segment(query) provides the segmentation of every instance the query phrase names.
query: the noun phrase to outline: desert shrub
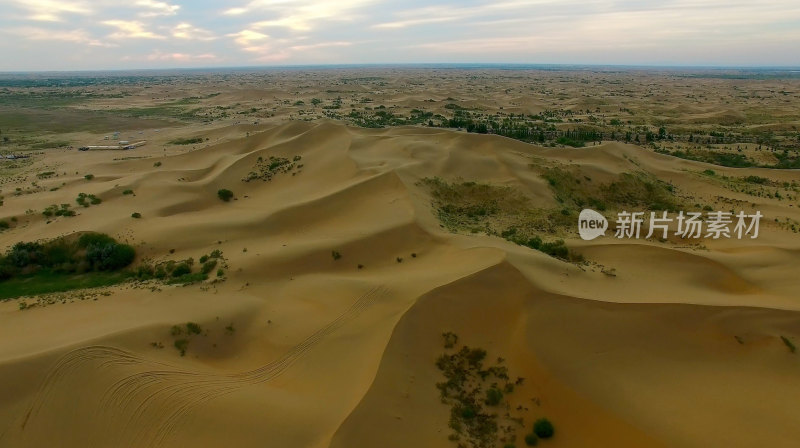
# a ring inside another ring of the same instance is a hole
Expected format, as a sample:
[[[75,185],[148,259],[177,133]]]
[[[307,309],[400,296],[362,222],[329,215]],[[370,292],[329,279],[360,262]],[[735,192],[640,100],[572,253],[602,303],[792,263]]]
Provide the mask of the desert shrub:
[[[91,203],[91,205],[95,205],[99,204],[103,201],[93,194],[79,193],[78,197],[76,198],[76,202],[80,205],[84,207],[89,207]]]
[[[87,180],[92,180],[94,177],[94,175],[92,174],[87,174],[83,177]]]
[[[796,347],[792,341],[786,337],[782,335],[781,339],[791,353],[795,353],[796,351]]]
[[[191,268],[188,264],[184,262],[185,263],[181,263],[174,267],[174,268],[171,272],[171,276],[175,278],[191,273]]]
[[[132,213],[131,217],[134,218],[138,219],[142,217],[141,213],[137,212],[133,212],[135,213]]]
[[[217,260],[215,259],[211,259],[213,260],[209,260],[202,264],[201,272],[204,274],[209,274],[217,265]]]
[[[226,202],[230,201],[233,198],[234,194],[231,190],[225,189],[219,189],[217,193],[219,198],[220,199]]]
[[[71,211],[69,204],[62,204],[58,206],[54,204],[47,207],[42,213],[45,217],[62,216],[71,217],[77,215],[72,209]]]
[[[221,258],[222,256],[222,252],[218,249],[216,249],[210,253],[209,256],[211,258]]]
[[[187,334],[201,334],[202,330],[200,325],[196,323],[192,322],[188,322],[186,325]]]
[[[337,251],[332,251],[332,257],[334,260],[338,260],[343,256]]]
[[[133,195],[134,193],[134,191],[130,189],[127,189],[123,191],[123,195]]]
[[[531,433],[526,435],[524,439],[527,446],[536,446],[538,443],[538,438],[535,434]]]
[[[551,438],[554,434],[554,428],[552,424],[547,418],[541,418],[536,420],[533,426],[533,430],[536,435],[540,438],[545,439]]]
[[[767,178],[758,176],[751,175],[749,176],[748,176],[743,179],[745,182],[762,185],[766,184],[770,181]]]
[[[187,349],[188,349],[189,341],[188,339],[175,339],[174,344],[175,348],[179,351],[181,356],[185,356]]]
[[[448,349],[453,348],[458,342],[458,337],[455,333],[451,332],[446,332],[442,334],[444,341],[444,347]]]
[[[158,161],[159,162],[155,162],[153,166],[156,167],[160,167],[162,164],[162,162]]]
[[[203,142],[205,140],[201,137],[195,137],[193,138],[176,139],[171,141],[170,140],[169,144],[176,145],[185,145],[198,144]]]
[[[199,260],[200,263],[205,263],[209,258],[209,256],[208,255],[204,255],[200,257]]]
[[[491,387],[486,392],[486,396],[485,403],[489,406],[496,406],[501,403],[503,398],[503,394],[500,390],[495,387]]]
[[[9,222],[4,220],[0,220],[0,230],[10,229],[10,225]]]
[[[224,270],[220,268],[220,269],[217,270],[217,277],[223,277],[224,275]]]
[[[105,244],[93,244],[86,247],[86,259],[93,268],[97,270],[108,271],[124,268],[132,263],[135,257],[135,249],[129,245],[113,242]]]

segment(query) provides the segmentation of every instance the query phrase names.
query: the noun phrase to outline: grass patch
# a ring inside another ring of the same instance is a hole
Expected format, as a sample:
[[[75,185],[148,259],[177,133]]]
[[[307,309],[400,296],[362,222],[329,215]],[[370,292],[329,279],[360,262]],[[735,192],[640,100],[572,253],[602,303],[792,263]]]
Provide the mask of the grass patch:
[[[198,144],[204,142],[204,139],[201,137],[196,137],[194,138],[176,139],[169,142],[169,144],[176,145],[185,145]]]
[[[53,272],[49,270],[43,270],[33,274],[20,275],[0,283],[0,299],[8,299],[26,296],[32,296],[51,293],[71,291],[71,290],[112,286],[129,280],[133,274],[129,272],[89,272],[81,274],[73,274]]]
[[[584,208],[592,208],[599,211],[604,211],[608,209],[642,208],[655,211],[677,211],[682,206],[674,191],[674,187],[645,173],[622,173],[609,183],[605,184],[595,184],[576,167],[565,168],[556,166],[545,169],[541,175],[547,181],[556,201],[572,211],[579,211]]]
[[[533,208],[526,197],[511,187],[490,185],[474,182],[456,182],[450,183],[438,178],[425,178],[422,182],[431,192],[434,207],[442,226],[453,232],[467,231],[471,233],[485,232],[486,234],[500,236],[508,240],[566,261],[578,262],[583,261],[582,256],[569,250],[563,240],[559,239],[545,242],[538,234],[543,232],[552,234],[574,227],[575,218],[571,213],[556,209]]]

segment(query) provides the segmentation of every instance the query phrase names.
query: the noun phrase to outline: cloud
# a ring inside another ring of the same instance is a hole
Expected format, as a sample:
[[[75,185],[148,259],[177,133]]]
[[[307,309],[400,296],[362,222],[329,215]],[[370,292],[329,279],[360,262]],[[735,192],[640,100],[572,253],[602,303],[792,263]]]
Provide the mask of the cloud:
[[[142,23],[135,21],[112,20],[102,21],[104,25],[117,28],[117,31],[109,35],[109,38],[122,40],[129,39],[164,39],[165,37],[146,30]]]
[[[116,47],[116,44],[104,42],[92,37],[88,32],[82,29],[60,31],[34,27],[20,27],[5,30],[4,32],[25,39],[37,41],[56,41],[78,43],[98,47]]]
[[[172,16],[176,14],[181,7],[180,5],[172,5],[164,2],[153,0],[137,0],[134,5],[147,9],[147,11],[140,13],[139,16],[143,17]]]
[[[271,38],[270,36],[253,30],[246,29],[236,33],[226,35],[229,37],[233,37],[235,42],[239,45],[245,49],[253,46],[253,42],[263,41]]]
[[[370,4],[375,0],[338,0],[334,2],[327,0],[253,0],[243,6],[230,8],[224,11],[224,15],[235,16],[245,15],[256,18],[266,15],[270,19],[257,21],[251,25],[256,28],[280,27],[295,31],[308,31],[314,29],[315,23],[324,20],[346,21],[353,20],[356,16],[353,11]]]
[[[191,40],[209,41],[214,40],[217,38],[213,33],[207,30],[196,27],[188,23],[184,22],[175,26],[172,30],[172,36],[180,39]]]
[[[352,42],[340,41],[333,42],[322,42],[314,44],[300,45],[293,45],[288,48],[295,51],[304,51],[317,49],[321,48],[338,47],[347,47],[353,45]]]
[[[92,13],[92,9],[83,1],[58,0],[11,0],[11,3],[28,12],[27,19],[35,21],[56,22],[60,22],[64,20],[63,16],[66,14],[76,14],[87,15]]]
[[[204,61],[216,61],[220,59],[216,55],[209,53],[194,54],[182,53],[176,53],[162,52],[158,50],[144,57],[149,61],[172,61],[181,62]]]

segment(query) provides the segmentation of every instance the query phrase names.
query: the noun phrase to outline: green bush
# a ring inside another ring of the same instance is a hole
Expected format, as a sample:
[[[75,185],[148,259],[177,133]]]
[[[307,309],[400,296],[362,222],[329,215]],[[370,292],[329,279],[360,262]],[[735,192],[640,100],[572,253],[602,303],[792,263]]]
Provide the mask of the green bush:
[[[536,446],[538,443],[538,438],[536,434],[530,433],[532,434],[527,434],[524,439],[527,446]]]
[[[142,217],[141,213],[137,212],[133,212],[135,213],[132,213],[131,217],[134,218],[138,219]]]
[[[212,259],[207,261],[202,265],[201,272],[204,274],[209,274],[217,265],[217,261],[216,259]]]
[[[491,387],[486,392],[486,397],[485,404],[491,406],[495,406],[499,405],[502,401],[503,397],[503,393],[495,387]]]
[[[92,174],[88,174],[83,177],[87,180],[92,180],[94,177],[94,175]]]
[[[186,263],[183,263],[179,264],[172,270],[171,275],[176,278],[191,273],[191,267]]]
[[[188,349],[189,341],[188,339],[178,339],[174,341],[174,343],[175,348],[179,351],[181,356],[185,356],[187,349]]]
[[[125,267],[131,264],[135,257],[135,252],[134,248],[128,245],[114,242],[105,244],[93,244],[86,247],[86,259],[95,270],[108,271],[117,270]]]
[[[130,189],[127,189],[123,191],[123,195],[133,195],[134,193],[134,191]]]
[[[536,435],[540,438],[545,439],[551,438],[554,434],[554,428],[552,424],[547,418],[541,418],[536,420],[533,426],[533,430]]]
[[[224,201],[227,202],[231,200],[233,198],[234,194],[231,190],[225,189],[219,189],[217,193],[219,198]]]

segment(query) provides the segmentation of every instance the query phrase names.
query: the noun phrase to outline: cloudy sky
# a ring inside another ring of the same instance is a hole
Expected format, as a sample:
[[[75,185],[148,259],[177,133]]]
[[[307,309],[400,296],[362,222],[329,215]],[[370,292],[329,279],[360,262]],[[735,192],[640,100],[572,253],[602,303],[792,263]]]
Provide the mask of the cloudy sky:
[[[800,0],[741,1],[737,0],[589,0],[460,0],[456,1],[310,0],[0,0],[0,71],[37,70],[71,70],[317,64],[488,62],[659,65],[741,65],[800,66]]]

